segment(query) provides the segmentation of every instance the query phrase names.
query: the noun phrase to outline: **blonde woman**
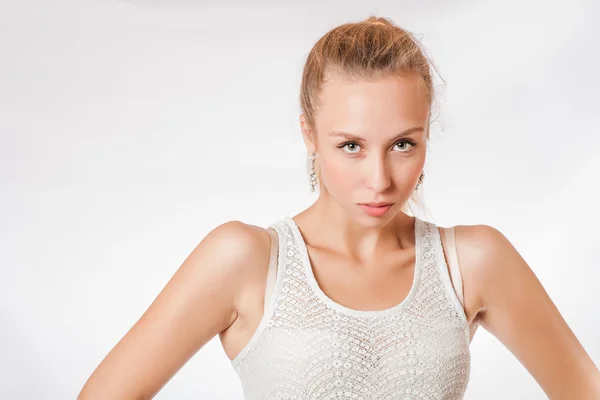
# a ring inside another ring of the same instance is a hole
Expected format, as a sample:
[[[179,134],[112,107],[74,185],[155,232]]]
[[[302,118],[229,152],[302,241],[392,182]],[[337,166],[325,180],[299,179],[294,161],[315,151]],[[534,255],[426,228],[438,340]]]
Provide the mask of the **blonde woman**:
[[[300,94],[300,126],[309,156],[310,189],[320,193],[315,203],[299,214],[273,222],[266,228],[231,220],[213,229],[197,246],[142,317],[97,367],[82,390],[79,399],[151,399],[196,352],[217,335],[242,382],[246,400],[299,399],[462,399],[470,378],[470,343],[479,324],[499,339],[523,364],[551,399],[600,399],[600,374],[528,265],[502,233],[488,225],[441,227],[408,214],[409,203],[415,200],[425,176],[424,168],[434,94],[431,65],[414,36],[385,18],[370,17],[362,22],[343,24],[325,34],[313,47],[305,64]]]

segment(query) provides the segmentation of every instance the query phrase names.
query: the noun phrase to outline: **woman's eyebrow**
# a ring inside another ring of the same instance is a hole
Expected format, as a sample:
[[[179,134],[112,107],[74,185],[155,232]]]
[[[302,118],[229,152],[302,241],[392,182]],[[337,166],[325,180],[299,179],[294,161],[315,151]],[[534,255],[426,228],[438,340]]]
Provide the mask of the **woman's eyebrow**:
[[[332,131],[328,133],[330,137],[337,137],[341,136],[353,140],[366,140],[358,135],[356,135],[341,131]],[[420,132],[424,131],[424,127],[414,127],[401,132],[389,140],[394,141],[402,137],[407,136],[411,134],[416,132]]]

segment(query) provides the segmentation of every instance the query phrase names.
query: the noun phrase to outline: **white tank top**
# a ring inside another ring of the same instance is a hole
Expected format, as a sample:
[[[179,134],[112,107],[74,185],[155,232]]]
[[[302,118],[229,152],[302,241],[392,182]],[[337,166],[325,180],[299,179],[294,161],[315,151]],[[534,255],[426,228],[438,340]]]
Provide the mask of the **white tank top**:
[[[453,228],[446,229],[450,274],[445,260],[439,231],[433,223],[415,218],[416,258],[412,286],[406,298],[399,304],[384,310],[364,311],[348,308],[332,300],[320,288],[314,276],[303,237],[291,216],[270,225],[277,233],[268,230],[273,238],[263,316],[255,332],[247,344],[231,362],[241,381],[245,400],[287,399],[291,400],[352,399],[362,400],[411,399],[462,399],[469,381],[470,369],[470,330],[462,303],[462,283],[457,263]]]

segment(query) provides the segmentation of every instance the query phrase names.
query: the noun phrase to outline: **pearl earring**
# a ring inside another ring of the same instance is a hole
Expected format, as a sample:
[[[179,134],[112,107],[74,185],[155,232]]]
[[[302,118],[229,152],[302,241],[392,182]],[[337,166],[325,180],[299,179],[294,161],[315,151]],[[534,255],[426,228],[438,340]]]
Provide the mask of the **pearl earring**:
[[[312,153],[309,158],[309,183],[311,192],[315,192],[317,183],[317,178],[316,173],[314,167],[316,155],[316,152],[312,152]]]
[[[415,188],[415,190],[418,190],[420,184],[421,185],[422,183],[425,175],[424,171],[422,171],[420,176],[419,177],[418,182]]]

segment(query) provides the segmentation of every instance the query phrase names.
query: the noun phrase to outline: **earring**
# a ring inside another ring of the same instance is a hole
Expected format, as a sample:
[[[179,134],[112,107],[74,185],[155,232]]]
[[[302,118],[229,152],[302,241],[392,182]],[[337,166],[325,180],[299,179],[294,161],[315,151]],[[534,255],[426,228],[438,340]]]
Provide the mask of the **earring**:
[[[316,152],[312,152],[312,153],[309,158],[309,183],[311,192],[315,192],[317,182],[317,178],[314,166],[316,156]]]
[[[420,176],[419,177],[418,182],[415,188],[415,190],[418,190],[419,185],[421,185],[423,181],[425,175],[424,171],[422,171]]]

